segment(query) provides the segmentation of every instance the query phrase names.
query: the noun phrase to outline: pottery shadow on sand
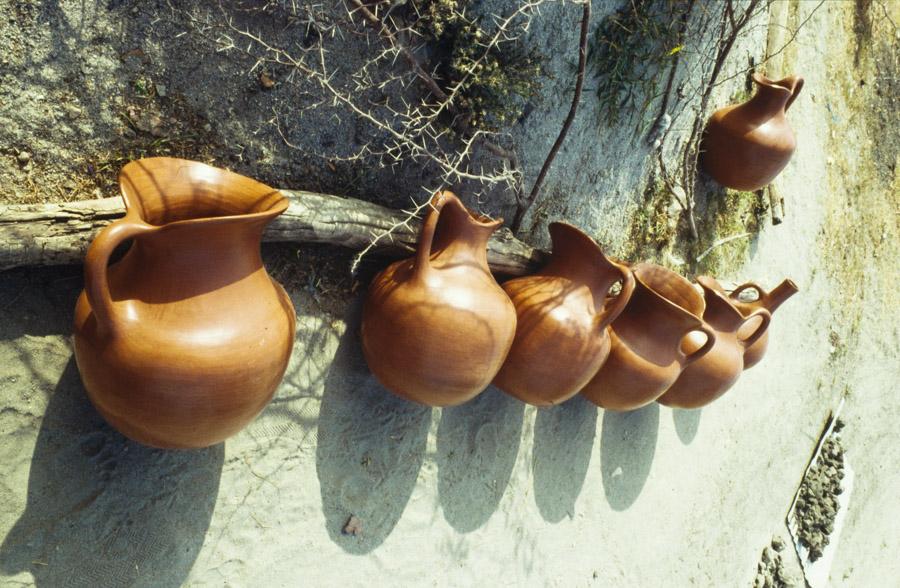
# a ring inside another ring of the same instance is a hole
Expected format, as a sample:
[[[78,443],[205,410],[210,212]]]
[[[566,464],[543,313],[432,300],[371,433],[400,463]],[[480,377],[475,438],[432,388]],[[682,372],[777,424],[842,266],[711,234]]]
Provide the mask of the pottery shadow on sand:
[[[694,439],[697,433],[701,416],[702,409],[680,409],[674,408],[672,411],[672,416],[676,432],[681,442],[686,445],[690,444]]]
[[[626,412],[606,410],[604,414],[601,437],[601,468],[603,485],[607,500],[612,508],[619,511],[629,508],[639,496],[649,475],[656,448],[659,422],[659,405],[652,403],[642,408]]]
[[[534,493],[535,501],[542,516],[548,522],[555,523],[574,515],[574,506],[584,484],[591,458],[598,414],[598,408],[579,394],[562,404],[537,410],[534,428],[533,459]]]
[[[441,420],[437,430],[436,457],[438,468],[438,492],[445,519],[456,530],[463,533],[471,532],[485,524],[496,510],[509,482],[517,456],[523,427],[524,403],[491,386],[476,398],[462,405],[442,409]]]
[[[362,354],[359,332],[362,303],[357,299],[348,310],[347,325],[326,380],[319,414],[316,456],[316,464],[327,531],[332,540],[347,552],[355,554],[369,553],[383,543],[400,518],[411,495],[424,459],[432,409],[403,400],[384,389],[370,372]],[[356,535],[344,534],[343,529],[351,514],[360,521],[361,531]]]
[[[215,507],[225,448],[220,444],[204,450],[172,451],[153,449],[128,440],[106,424],[87,399],[73,357],[67,363],[50,400],[39,431],[30,468],[26,509],[0,545],[0,573],[12,575],[25,571],[32,573],[36,586],[147,586],[178,587],[185,581],[202,546]]]

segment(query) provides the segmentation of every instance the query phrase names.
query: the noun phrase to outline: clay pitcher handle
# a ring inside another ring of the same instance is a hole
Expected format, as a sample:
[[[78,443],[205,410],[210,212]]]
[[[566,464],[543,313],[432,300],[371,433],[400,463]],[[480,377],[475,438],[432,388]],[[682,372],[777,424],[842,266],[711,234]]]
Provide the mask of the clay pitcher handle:
[[[612,303],[606,304],[603,312],[595,317],[595,322],[596,328],[601,331],[613,322],[621,313],[629,302],[635,287],[635,281],[634,276],[629,268],[615,264],[616,268],[622,273],[622,288]]]
[[[757,291],[758,296],[758,300],[762,301],[762,300],[766,295],[766,291],[759,285],[753,282],[750,282],[743,284],[735,289],[730,293],[729,297],[733,299],[738,299],[739,295],[744,291],[749,289],[753,289]]]
[[[771,320],[771,313],[765,309],[758,309],[746,317],[744,321],[742,322],[741,327],[751,320],[758,317],[762,321],[758,328],[748,337],[744,339],[738,339],[746,349],[755,343],[767,330]]]
[[[681,358],[683,366],[687,366],[707,354],[712,348],[716,340],[715,334],[712,328],[704,322],[699,327],[690,330],[693,331],[701,331],[706,335],[707,339],[704,345],[699,349],[689,354],[685,354],[679,345],[677,352]]]
[[[103,335],[113,335],[115,331],[114,306],[109,290],[107,275],[107,267],[110,256],[117,246],[127,239],[154,230],[152,226],[127,217],[116,221],[102,229],[89,247],[84,264],[85,291],[87,299],[96,318],[98,330]]]
[[[799,94],[802,89],[804,85],[804,79],[799,76],[792,76],[792,78],[787,78],[794,80],[793,86],[791,90],[792,94],[785,104],[784,111],[787,112],[790,107]]]
[[[452,192],[442,191],[435,194],[430,201],[430,209],[426,218],[422,226],[418,247],[415,258],[414,269],[415,276],[422,276],[430,265],[430,256],[434,238],[438,223],[440,219],[440,214],[443,207],[451,198],[456,198]]]

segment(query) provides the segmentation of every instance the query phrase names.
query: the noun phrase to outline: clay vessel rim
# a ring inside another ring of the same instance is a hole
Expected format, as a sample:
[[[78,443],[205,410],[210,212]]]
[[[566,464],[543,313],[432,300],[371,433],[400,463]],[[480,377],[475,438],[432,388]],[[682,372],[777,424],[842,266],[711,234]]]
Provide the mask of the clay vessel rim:
[[[554,234],[561,230],[564,234],[575,238],[581,243],[588,246],[592,254],[596,254],[601,259],[609,263],[610,261],[604,253],[600,245],[591,237],[575,226],[569,223],[561,221],[554,221],[549,224],[548,229],[551,236],[551,240],[554,239]],[[551,259],[554,252],[551,250]]]
[[[687,279],[673,271],[658,265],[646,262],[642,262],[633,266],[632,271],[636,283],[639,283],[649,292],[664,303],[677,311],[694,319],[699,325],[703,323],[702,312],[700,317],[688,309],[672,301],[661,294],[640,277],[638,271],[643,267],[665,270],[677,279],[675,281],[685,286],[697,297],[705,311],[705,302],[701,296]]]
[[[773,90],[783,90],[789,94],[793,94],[793,91],[788,82],[793,77],[789,77],[778,80],[772,80],[758,72],[754,72],[751,76],[751,79],[757,84]]]
[[[433,210],[440,211],[444,206],[449,204],[458,207],[459,211],[464,212],[470,223],[476,226],[486,228],[496,228],[503,224],[504,220],[502,217],[495,219],[485,214],[474,211],[468,208],[455,193],[449,190],[442,190],[435,195],[430,204]]]
[[[158,230],[170,227],[183,226],[226,224],[236,222],[250,222],[256,220],[271,220],[289,209],[290,202],[281,191],[248,177],[222,168],[218,168],[201,162],[171,157],[150,157],[131,161],[124,166],[118,176],[121,197],[124,203],[126,211],[125,217],[136,221]],[[141,213],[142,207],[139,195],[130,193],[124,187],[125,177],[133,168],[142,168],[141,163],[160,163],[167,161],[196,169],[203,169],[209,174],[226,176],[249,185],[254,185],[260,189],[260,199],[273,195],[279,196],[263,211],[217,216],[202,216],[161,223],[154,223],[145,219]]]

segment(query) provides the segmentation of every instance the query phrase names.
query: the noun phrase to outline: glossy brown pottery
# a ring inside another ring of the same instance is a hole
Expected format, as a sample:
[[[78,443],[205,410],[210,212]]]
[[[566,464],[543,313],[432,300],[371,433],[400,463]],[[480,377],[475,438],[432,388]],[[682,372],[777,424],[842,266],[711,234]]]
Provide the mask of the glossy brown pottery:
[[[752,76],[758,87],[756,95],[743,104],[729,106],[715,112],[708,122],[701,145],[700,163],[703,169],[720,184],[733,189],[749,191],[756,190],[770,183],[787,165],[796,147],[796,140],[785,114],[803,87],[803,78],[792,76],[774,82],[757,73]]]
[[[703,289],[706,306],[703,318],[715,331],[715,343],[708,353],[685,368],[677,380],[658,400],[661,404],[681,408],[696,408],[704,406],[721,396],[736,382],[744,368],[744,352],[767,332],[771,316],[766,309],[757,309],[746,316],[742,315],[725,294],[720,291],[716,281],[706,276],[697,277],[697,282]],[[704,342],[702,337],[691,333],[684,344],[689,353],[701,347]],[[754,326],[746,337],[740,335],[745,326]]]
[[[430,211],[423,224],[416,256],[391,265],[372,280],[364,307],[361,331],[363,351],[370,370],[387,389],[406,399],[431,406],[453,406],[469,400],[486,388],[499,370],[512,344],[516,325],[515,307],[488,270],[486,249],[489,238],[502,222],[473,217],[454,194],[444,191],[433,196]]]
[[[735,307],[740,311],[742,315],[747,316],[760,309],[764,309],[773,314],[785,301],[798,292],[798,288],[794,282],[789,279],[785,279],[771,291],[767,292],[760,286],[752,282],[741,285],[731,293],[730,298]],[[764,356],[768,347],[769,334],[767,329],[760,338],[746,349],[744,355],[744,370],[757,364]],[[756,300],[749,302],[740,301],[740,294],[747,290],[756,290],[758,295]],[[753,328],[753,324],[749,324],[741,330],[741,336],[749,336],[748,331]]]
[[[502,390],[528,403],[540,406],[558,404],[576,394],[596,373],[608,356],[610,345],[608,326],[621,312],[630,298],[635,280],[627,267],[610,261],[592,239],[574,227],[563,223],[552,223],[549,227],[553,244],[553,252],[550,262],[536,274],[508,281],[503,286],[516,307],[517,315],[516,335],[509,354],[494,382]],[[606,297],[615,282],[622,282],[621,290],[616,297]]]
[[[214,445],[240,430],[266,406],[284,373],[293,346],[295,313],[287,294],[267,275],[260,256],[260,238],[267,223],[287,209],[288,202],[278,191],[250,179],[200,163],[170,158],[151,158],[128,163],[119,176],[127,214],[101,231],[90,247],[85,262],[85,289],[76,304],[74,334],[76,360],[89,397],[107,421],[128,437],[145,444],[165,448],[190,448]],[[108,259],[116,246],[130,238],[134,241],[122,260],[107,268]]]
[[[582,391],[588,399],[604,408],[618,410],[633,410],[653,402],[674,383],[685,367],[698,360],[711,350],[716,341],[714,331],[702,318],[705,307],[703,298],[686,279],[663,267],[648,263],[634,265],[635,286],[631,299],[621,314],[610,327],[611,349],[607,361]],[[686,354],[682,346],[687,335],[693,331],[702,331],[707,341],[698,349]]]

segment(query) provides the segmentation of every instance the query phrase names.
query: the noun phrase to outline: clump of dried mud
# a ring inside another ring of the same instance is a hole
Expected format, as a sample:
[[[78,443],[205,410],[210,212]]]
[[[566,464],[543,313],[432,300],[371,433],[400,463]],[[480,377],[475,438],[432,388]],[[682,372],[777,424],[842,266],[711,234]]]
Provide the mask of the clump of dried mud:
[[[839,436],[835,434],[843,427],[843,423],[838,420],[832,433],[824,441],[819,457],[809,470],[801,485],[796,505],[796,517],[798,525],[798,537],[800,544],[808,549],[810,562],[819,559],[830,540],[830,536],[834,529],[834,522],[839,508],[838,497],[842,492],[841,481],[844,476],[844,451]]]
[[[785,543],[781,537],[774,536],[770,545],[764,548],[757,570],[757,574],[753,584],[753,588],[789,588],[798,586],[798,582],[785,568],[781,553],[784,549]]]

